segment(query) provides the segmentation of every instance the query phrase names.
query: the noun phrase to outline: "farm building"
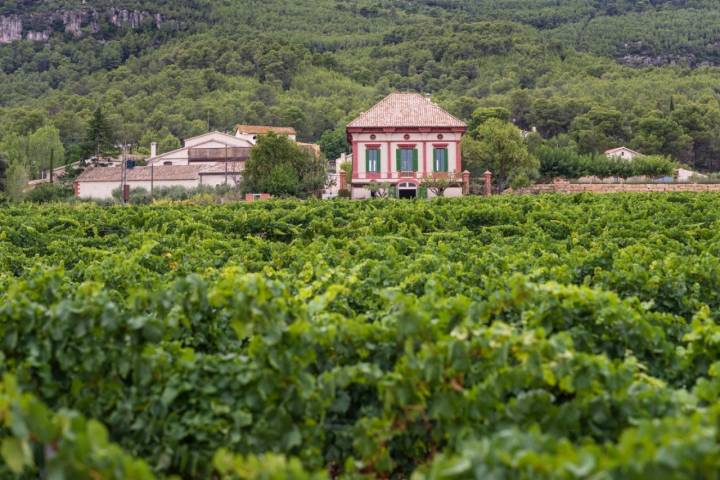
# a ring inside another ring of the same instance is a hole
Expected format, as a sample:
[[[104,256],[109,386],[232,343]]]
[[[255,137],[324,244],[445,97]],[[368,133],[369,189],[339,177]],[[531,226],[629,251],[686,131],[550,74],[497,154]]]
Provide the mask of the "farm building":
[[[151,143],[151,153],[146,166],[129,169],[127,175],[127,183],[131,188],[142,187],[149,191],[154,188],[164,186],[180,186],[188,188],[226,184],[235,185],[241,181],[245,163],[250,157],[250,151],[257,141],[258,136],[266,134],[272,131],[280,135],[286,135],[295,142],[296,137],[294,129],[285,127],[247,126],[239,126],[235,136],[216,131],[186,139],[182,148],[159,154],[157,152],[157,143]],[[100,199],[111,198],[113,191],[120,188],[122,169],[118,166],[89,168],[76,179],[75,186],[76,196],[83,198],[93,198]],[[316,155],[320,154],[318,145],[297,142],[300,146],[311,149]]]
[[[631,160],[637,157],[643,156],[642,154],[629,148],[622,146],[624,147],[620,147],[607,150],[604,153],[606,157],[611,158],[618,158],[626,160]]]
[[[460,140],[467,128],[466,124],[443,109],[421,94],[411,93],[392,93],[347,125],[347,136],[353,152],[348,159],[353,165],[351,190],[353,198],[366,198],[372,195],[368,186],[371,182],[388,183],[395,186],[399,197],[416,197],[421,178],[428,176],[461,176],[461,151]],[[445,196],[459,196],[462,192],[461,187],[452,187],[445,192]]]
[[[249,158],[251,149],[255,142],[242,138],[215,131],[186,139],[182,148],[157,155],[157,143],[151,144],[151,152],[148,164],[157,166],[178,165],[187,165],[205,163],[226,162],[237,164],[237,168],[242,169],[245,161]]]
[[[215,186],[228,183],[240,182],[240,172],[226,171],[224,164],[211,163],[210,164],[170,165],[150,165],[128,169],[126,173],[126,184],[132,189],[140,187],[150,192],[157,188],[176,186],[188,188],[195,188],[201,186]],[[121,183],[122,169],[118,167],[96,167],[87,169],[74,181],[75,196],[80,198],[93,199],[111,199],[113,191],[119,190]]]

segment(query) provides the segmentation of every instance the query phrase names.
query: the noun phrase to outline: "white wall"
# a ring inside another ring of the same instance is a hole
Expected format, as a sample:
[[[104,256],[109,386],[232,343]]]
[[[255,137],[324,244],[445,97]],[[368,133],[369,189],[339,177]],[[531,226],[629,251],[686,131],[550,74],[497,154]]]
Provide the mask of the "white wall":
[[[446,189],[443,196],[446,197],[458,197],[462,196],[462,188],[460,187],[454,187]],[[428,198],[434,198],[435,196],[432,192],[428,190],[427,193]]]
[[[362,188],[354,187],[352,188],[352,192],[351,194],[353,199],[364,199],[371,198],[371,191],[366,188]]]
[[[225,174],[214,174],[210,175],[206,174],[201,174],[201,180],[200,182],[202,186],[213,186],[223,185],[226,183]],[[228,174],[227,179],[227,185],[233,186],[242,181],[242,175],[238,174]]]
[[[87,199],[108,199],[112,198],[112,191],[120,188],[120,181],[96,182],[80,182],[79,184],[79,197]],[[176,181],[153,181],[154,188],[174,186],[181,186],[187,188],[196,188],[199,184],[199,180],[180,180]],[[138,187],[144,188],[149,192],[151,188],[151,181],[129,181],[127,182],[131,189]]]
[[[193,148],[211,148],[240,147],[252,147],[253,143],[244,139],[238,138],[218,132],[211,132],[200,136],[185,140],[183,148],[161,154],[149,160],[148,164],[157,165],[171,164],[174,165],[188,165],[188,149]]]
[[[606,155],[609,158],[616,158],[624,160],[631,160],[639,156],[639,154],[628,149],[623,148],[617,151]]]

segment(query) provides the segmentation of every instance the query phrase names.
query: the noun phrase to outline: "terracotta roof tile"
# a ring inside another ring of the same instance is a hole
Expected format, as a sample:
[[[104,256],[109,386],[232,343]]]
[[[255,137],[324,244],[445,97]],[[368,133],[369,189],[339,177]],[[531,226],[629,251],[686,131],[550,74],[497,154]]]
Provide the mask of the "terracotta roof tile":
[[[200,175],[211,175],[224,174],[226,171],[225,162],[219,162],[215,163],[209,163],[204,165],[202,170],[200,171]],[[240,173],[244,168],[244,161],[240,162],[240,161],[237,162],[229,161],[227,165],[227,173],[231,174]]]
[[[198,180],[200,173],[212,167],[208,165],[163,165],[154,167],[151,173],[151,167],[147,166],[137,167],[127,170],[127,181],[148,181],[152,178],[157,181],[190,180]],[[78,182],[119,182],[121,179],[121,167],[89,167],[77,179]]]
[[[349,124],[348,128],[359,127],[363,128],[382,127],[454,127],[465,128],[466,124],[443,109],[421,94],[413,93],[392,93],[375,105],[369,110],[363,113]]]
[[[296,135],[295,129],[291,127],[263,126],[251,125],[236,125],[236,131],[247,134],[257,134],[261,135],[273,132],[280,135]]]

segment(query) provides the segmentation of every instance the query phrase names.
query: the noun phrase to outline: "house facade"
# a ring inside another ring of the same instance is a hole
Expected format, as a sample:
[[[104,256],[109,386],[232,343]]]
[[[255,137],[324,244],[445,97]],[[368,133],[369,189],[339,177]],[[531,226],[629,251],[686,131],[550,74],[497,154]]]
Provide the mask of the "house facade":
[[[642,156],[642,154],[638,152],[623,146],[624,147],[620,147],[607,150],[604,153],[606,157],[611,158],[616,158],[626,160],[633,160],[634,158]]]
[[[392,93],[354,120],[346,128],[348,141],[352,146],[352,153],[349,159],[352,163],[352,183],[349,187],[353,198],[367,198],[372,196],[372,189],[367,187],[373,182],[390,184],[395,187],[399,197],[415,197],[423,177],[439,176],[460,177],[462,170],[460,141],[467,128],[466,124],[450,114],[421,94],[411,93]],[[460,186],[447,189],[444,196],[458,196],[463,193]]]
[[[196,136],[185,140],[182,148],[157,155],[157,143],[151,143],[151,152],[147,165],[161,166],[203,164],[220,162],[225,163],[226,160],[241,170],[244,166],[244,162],[249,158],[254,142],[216,131]]]

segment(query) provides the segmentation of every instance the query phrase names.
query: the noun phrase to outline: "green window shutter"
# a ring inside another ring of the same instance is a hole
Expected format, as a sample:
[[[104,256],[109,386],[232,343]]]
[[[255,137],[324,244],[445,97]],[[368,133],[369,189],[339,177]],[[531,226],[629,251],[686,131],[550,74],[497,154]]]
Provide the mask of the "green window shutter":
[[[400,171],[401,163],[401,151],[398,147],[398,149],[396,149],[396,170],[399,171]]]
[[[443,156],[444,160],[443,167],[443,171],[448,172],[449,168],[449,161],[448,154],[448,150],[449,149],[445,148],[443,150]]]
[[[365,153],[365,159],[366,163],[365,168],[366,172],[369,172],[370,170],[369,168],[370,164],[369,159],[370,161],[370,150],[366,148]]]
[[[417,172],[418,170],[418,151],[417,149],[413,149],[413,171]]]
[[[438,171],[440,166],[438,160],[439,149],[434,147],[433,152],[433,171],[437,172]]]

